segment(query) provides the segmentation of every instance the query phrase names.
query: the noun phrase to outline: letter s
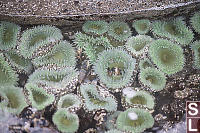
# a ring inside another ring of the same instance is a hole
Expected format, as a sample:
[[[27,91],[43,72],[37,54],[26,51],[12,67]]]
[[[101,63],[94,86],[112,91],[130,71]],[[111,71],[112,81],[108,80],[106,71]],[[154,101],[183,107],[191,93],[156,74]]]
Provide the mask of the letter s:
[[[188,111],[189,114],[193,116],[197,115],[198,113],[198,112],[197,108],[194,108],[199,106],[195,103],[189,103],[188,108],[189,106],[189,109],[194,111],[192,114],[192,111]],[[192,107],[193,104],[195,107]]]

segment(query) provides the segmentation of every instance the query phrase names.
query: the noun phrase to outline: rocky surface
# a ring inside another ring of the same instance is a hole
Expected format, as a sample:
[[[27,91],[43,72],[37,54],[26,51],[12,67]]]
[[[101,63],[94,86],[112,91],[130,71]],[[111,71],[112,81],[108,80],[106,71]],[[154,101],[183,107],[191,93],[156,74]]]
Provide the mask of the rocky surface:
[[[81,23],[86,20],[111,20],[115,19],[120,20],[131,20],[137,18],[142,18],[146,17],[151,18],[157,18],[165,16],[172,16],[170,15],[176,16],[182,14],[186,14],[200,8],[200,0],[164,0],[166,1],[158,0],[147,0],[149,1],[143,0],[0,0],[0,20],[7,20],[22,24],[43,24],[64,25],[68,25],[73,26]]]

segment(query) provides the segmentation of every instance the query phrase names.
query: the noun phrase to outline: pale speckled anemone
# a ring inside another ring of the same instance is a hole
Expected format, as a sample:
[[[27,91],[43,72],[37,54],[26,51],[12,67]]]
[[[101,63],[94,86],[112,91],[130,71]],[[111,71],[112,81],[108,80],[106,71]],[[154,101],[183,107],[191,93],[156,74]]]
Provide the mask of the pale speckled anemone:
[[[147,111],[143,109],[134,108],[130,108],[125,111],[120,113],[118,117],[116,122],[117,128],[118,129],[126,132],[139,133],[143,132],[146,129],[151,128],[154,124],[154,119],[151,114]]]
[[[140,34],[145,34],[149,32],[150,30],[151,22],[147,19],[140,19],[142,20],[137,20],[132,23],[132,27],[135,28],[136,32]]]
[[[153,109],[154,107],[154,97],[147,92],[145,91],[135,91],[133,88],[129,87],[128,88],[124,88],[123,90],[122,105],[126,108],[135,107],[133,106],[138,105],[149,108],[149,109]]]
[[[93,63],[96,61],[98,53],[102,52],[103,50],[111,48],[113,46],[110,43],[110,42],[107,37],[101,36],[99,37],[95,37],[95,38],[91,36],[86,35],[82,33],[77,33],[75,38],[74,43],[76,44],[78,48],[83,48],[84,51],[83,51],[87,56],[92,64]]]
[[[182,70],[184,66],[185,60],[183,52],[183,50],[180,46],[173,43],[167,40],[159,39],[151,43],[149,50],[149,54],[153,62],[160,70],[169,75],[174,74]]]
[[[130,29],[128,25],[129,24],[124,23],[126,22],[113,21],[115,22],[110,22],[109,25],[108,35],[116,40],[120,42],[123,42],[127,40],[131,35],[132,34]]]
[[[27,105],[25,101],[25,97],[23,93],[22,88],[11,86],[1,86],[0,89],[0,96],[3,97],[3,104],[1,100],[0,105],[0,107],[5,109],[9,112],[13,114],[20,114],[21,112]]]
[[[31,61],[32,60],[26,59],[22,56],[15,50],[10,50],[4,54],[6,58],[12,67],[13,67],[20,73],[27,73],[27,74],[31,73],[31,72],[33,68]]]
[[[55,124],[59,131],[61,131],[63,133],[74,133],[78,130],[79,126],[79,119],[77,115],[73,113],[71,113],[67,111],[64,109],[60,109],[58,110],[57,110],[55,114],[54,114],[52,119],[54,124]]]
[[[196,12],[190,19],[190,22],[193,28],[196,32],[200,34],[200,12]]]
[[[100,109],[104,109],[108,111],[109,112],[116,111],[117,109],[117,102],[114,97],[113,95],[109,94],[110,93],[102,88],[102,87],[90,84],[84,84],[80,86],[80,94],[83,98],[84,102],[84,108],[89,111],[95,111]]]
[[[128,39],[125,45],[126,49],[134,56],[138,57],[144,55],[147,50],[147,48],[149,45],[153,40],[154,39],[149,36],[145,35],[136,35],[138,36],[133,36]]]
[[[47,91],[47,92],[55,94],[60,93],[64,93],[73,91],[76,81],[78,77],[78,72],[72,68],[67,68],[57,69],[57,70],[42,68],[44,69],[37,69],[34,73],[29,76],[28,83],[32,83],[33,82],[42,85]]]
[[[19,34],[21,29],[20,26],[17,25],[13,23],[9,22],[1,21],[0,26],[0,50],[9,50],[13,48],[15,48],[16,44],[17,46],[18,34]]]
[[[51,51],[46,54],[42,56],[40,56],[34,59],[33,59],[32,63],[33,61],[34,66],[38,67],[50,65],[54,65],[60,67],[74,67],[76,63],[76,59],[75,54],[76,56],[75,50],[69,42],[65,41],[61,41],[61,42],[53,47]]]
[[[162,72],[155,68],[147,68],[143,70],[142,70],[139,75],[139,80],[140,78],[141,83],[148,87],[152,90],[155,91],[159,91],[163,89],[165,87],[166,83],[166,77],[163,72]]]
[[[153,67],[153,65],[149,59],[147,58],[143,58],[145,59],[141,59],[139,63],[139,67],[141,71],[142,70],[145,69],[149,67]]]
[[[76,95],[72,93],[68,94],[67,94],[61,97],[60,98],[58,102],[58,107],[57,105],[58,109],[62,108],[67,110],[71,108],[75,108],[73,109],[78,110],[81,106],[82,102],[80,98],[81,97],[79,97]]]
[[[191,46],[191,48],[193,51],[194,56],[193,57],[194,67],[198,69],[200,69],[200,41],[195,41]]]
[[[83,31],[88,34],[95,35],[102,35],[108,31],[108,23],[104,21],[87,21],[83,24],[82,29]]]
[[[3,54],[0,54],[0,82],[1,86],[6,85],[17,85],[18,77],[18,75],[16,73],[5,59],[3,56]]]
[[[94,65],[94,70],[95,72],[98,76],[100,81],[108,87],[111,91],[115,92],[119,91],[119,89],[128,85],[131,83],[132,78],[136,63],[136,60],[130,55],[127,52],[120,48],[114,48],[112,49],[106,50],[100,53],[98,57],[98,59]]]
[[[24,31],[20,40],[21,40],[20,44],[18,48],[19,48],[21,54],[26,58],[33,58],[41,54],[41,50],[39,53],[39,50],[43,49],[45,46],[45,50],[42,50],[42,52],[48,52],[46,47],[50,46],[50,45],[55,43],[60,40],[63,39],[62,33],[61,33],[60,29],[57,28],[53,26],[45,25],[41,25],[43,26],[37,26],[31,29],[26,29],[28,30]]]
[[[153,22],[152,28],[152,32],[156,35],[162,37],[168,38],[179,43],[184,46],[189,44],[193,39],[194,35],[191,29],[188,28],[185,23],[183,17],[178,17],[178,18],[167,20],[169,21],[157,21]]]
[[[54,95],[50,94],[49,94],[42,88],[37,86],[36,84],[32,83],[27,83],[25,86],[25,87],[29,94],[28,99],[30,102],[32,106],[33,107],[39,110],[41,110],[45,108],[47,106],[53,103],[55,99]]]
[[[111,130],[104,132],[107,133],[123,133],[123,132],[116,129],[111,129]]]

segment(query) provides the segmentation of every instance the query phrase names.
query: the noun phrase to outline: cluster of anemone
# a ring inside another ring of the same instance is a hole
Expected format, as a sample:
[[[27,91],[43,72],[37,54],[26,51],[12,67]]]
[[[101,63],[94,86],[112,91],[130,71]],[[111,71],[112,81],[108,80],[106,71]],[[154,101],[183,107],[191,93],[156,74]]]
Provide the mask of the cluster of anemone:
[[[28,83],[35,83],[39,85],[43,86],[44,89],[48,92],[52,94],[67,93],[72,92],[76,83],[78,76],[78,72],[73,68],[63,68],[55,70],[53,69],[48,69],[44,68],[42,69],[38,69],[33,73],[29,76]]]
[[[0,89],[0,98],[4,100],[0,102],[0,107],[5,109],[9,112],[13,114],[20,114],[21,112],[27,105],[25,101],[25,97],[22,91],[22,88],[17,87],[11,85],[7,86],[1,86]]]
[[[117,129],[121,130],[125,132],[127,132],[140,133],[144,131],[145,129],[150,128],[154,125],[154,119],[151,114],[147,111],[143,109],[134,108],[130,108],[125,111],[120,113],[118,117],[117,116],[116,125]]]
[[[190,19],[190,22],[193,28],[196,32],[200,34],[200,12],[196,12]]]
[[[18,75],[16,73],[9,64],[6,60],[4,56],[2,55],[4,54],[0,54],[0,82],[1,86],[8,85],[17,85],[18,77]]]
[[[119,89],[123,87],[127,86],[132,82],[133,74],[135,69],[136,61],[132,56],[127,53],[127,52],[120,48],[114,48],[112,49],[106,50],[100,53],[98,57],[98,59],[94,65],[94,70],[96,74],[97,74],[100,81],[101,82],[107,86],[110,90],[115,92]]]
[[[83,32],[91,35],[95,35],[97,36],[105,34],[108,30],[108,23],[104,21],[87,21],[83,24],[82,28]]]
[[[17,25],[13,23],[9,22],[1,21],[0,26],[0,50],[9,50],[16,47],[20,30],[21,30],[20,26]]]
[[[194,35],[192,31],[186,25],[182,17],[178,17],[178,18],[167,20],[169,21],[161,21],[159,20],[154,22],[152,26],[152,31],[154,34],[154,35],[171,39],[171,40],[176,42],[184,46],[189,44],[193,39]]]
[[[26,59],[22,56],[20,54],[17,50],[10,50],[4,54],[10,65],[15,69],[16,69],[16,71],[20,73],[24,73],[28,74],[31,73],[31,72],[33,68],[33,66],[30,59]]]
[[[49,94],[41,87],[40,87],[33,83],[27,83],[25,87],[28,92],[28,99],[30,103],[32,106],[33,107],[39,110],[41,110],[45,108],[47,106],[53,103],[55,99],[54,95],[50,94]]]
[[[117,110],[117,103],[113,95],[112,96],[109,92],[102,88],[102,87],[91,84],[85,84],[80,86],[80,94],[82,97],[84,101],[84,106],[85,110],[92,111],[98,110],[100,109],[104,109],[108,111],[108,112],[112,112]]]
[[[37,56],[44,54],[51,48],[53,44],[57,43],[59,40],[63,39],[62,33],[61,33],[60,29],[57,28],[53,26],[44,25],[46,26],[38,26],[31,29],[27,29],[27,30],[23,32],[18,49],[20,50],[21,55],[22,55],[26,58],[31,58],[31,59],[36,57]]]
[[[136,35],[138,36],[133,36],[128,39],[125,45],[126,49],[134,56],[138,57],[145,54],[149,45],[153,40],[154,39],[149,36],[145,35]]]
[[[153,109],[154,107],[154,97],[147,92],[145,91],[135,91],[133,88],[129,87],[128,88],[124,88],[122,92],[123,92],[122,100],[122,104],[125,108],[138,107],[134,105],[140,105],[146,107],[150,109]]]
[[[55,65],[59,67],[71,67],[75,66],[76,62],[75,55],[76,54],[74,49],[71,44],[66,41],[61,41],[60,43],[54,46],[51,50],[51,51],[44,55],[38,57],[34,59],[33,59],[32,63],[33,61],[34,66],[38,67],[50,65]]]
[[[124,42],[130,37],[132,33],[130,28],[127,23],[118,21],[112,21],[114,22],[110,22],[109,25],[108,35],[109,37],[114,39],[115,40],[117,41],[114,43]]]
[[[147,68],[143,70],[142,70],[139,75],[140,82],[145,86],[149,88],[154,91],[159,91],[163,89],[165,87],[166,83],[166,77],[163,72],[162,72],[155,68]]]
[[[180,46],[173,43],[167,40],[159,39],[157,40],[152,42],[149,48],[149,55],[154,64],[162,71],[167,74],[170,75],[178,72],[182,70],[184,66],[185,62],[184,53],[183,55],[183,50]]]
[[[98,54],[104,50],[107,49],[111,48],[113,46],[110,43],[110,42],[107,37],[101,36],[97,37],[89,36],[85,34],[79,32],[79,33],[76,34],[74,42],[77,46],[79,48],[81,48],[85,51],[83,51],[86,55],[92,64],[93,63],[96,61],[97,57]]]
[[[149,32],[150,31],[151,23],[148,19],[140,19],[142,20],[137,20],[132,23],[132,27],[136,30],[137,33],[141,34],[145,34]]]
[[[191,46],[191,48],[193,52],[193,60],[194,64],[193,62],[195,68],[200,69],[200,41],[195,41]]]

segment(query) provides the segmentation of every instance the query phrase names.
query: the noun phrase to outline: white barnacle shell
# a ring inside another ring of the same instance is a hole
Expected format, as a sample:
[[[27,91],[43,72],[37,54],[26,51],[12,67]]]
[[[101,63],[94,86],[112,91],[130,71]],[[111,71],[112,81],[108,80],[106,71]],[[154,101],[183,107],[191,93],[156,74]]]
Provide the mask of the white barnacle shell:
[[[134,112],[129,112],[128,114],[128,118],[131,120],[137,120],[138,119],[138,115]]]
[[[135,96],[136,94],[136,90],[135,92],[132,88],[128,87],[126,88],[124,88],[122,92],[124,96],[129,97],[127,98],[131,98]]]

